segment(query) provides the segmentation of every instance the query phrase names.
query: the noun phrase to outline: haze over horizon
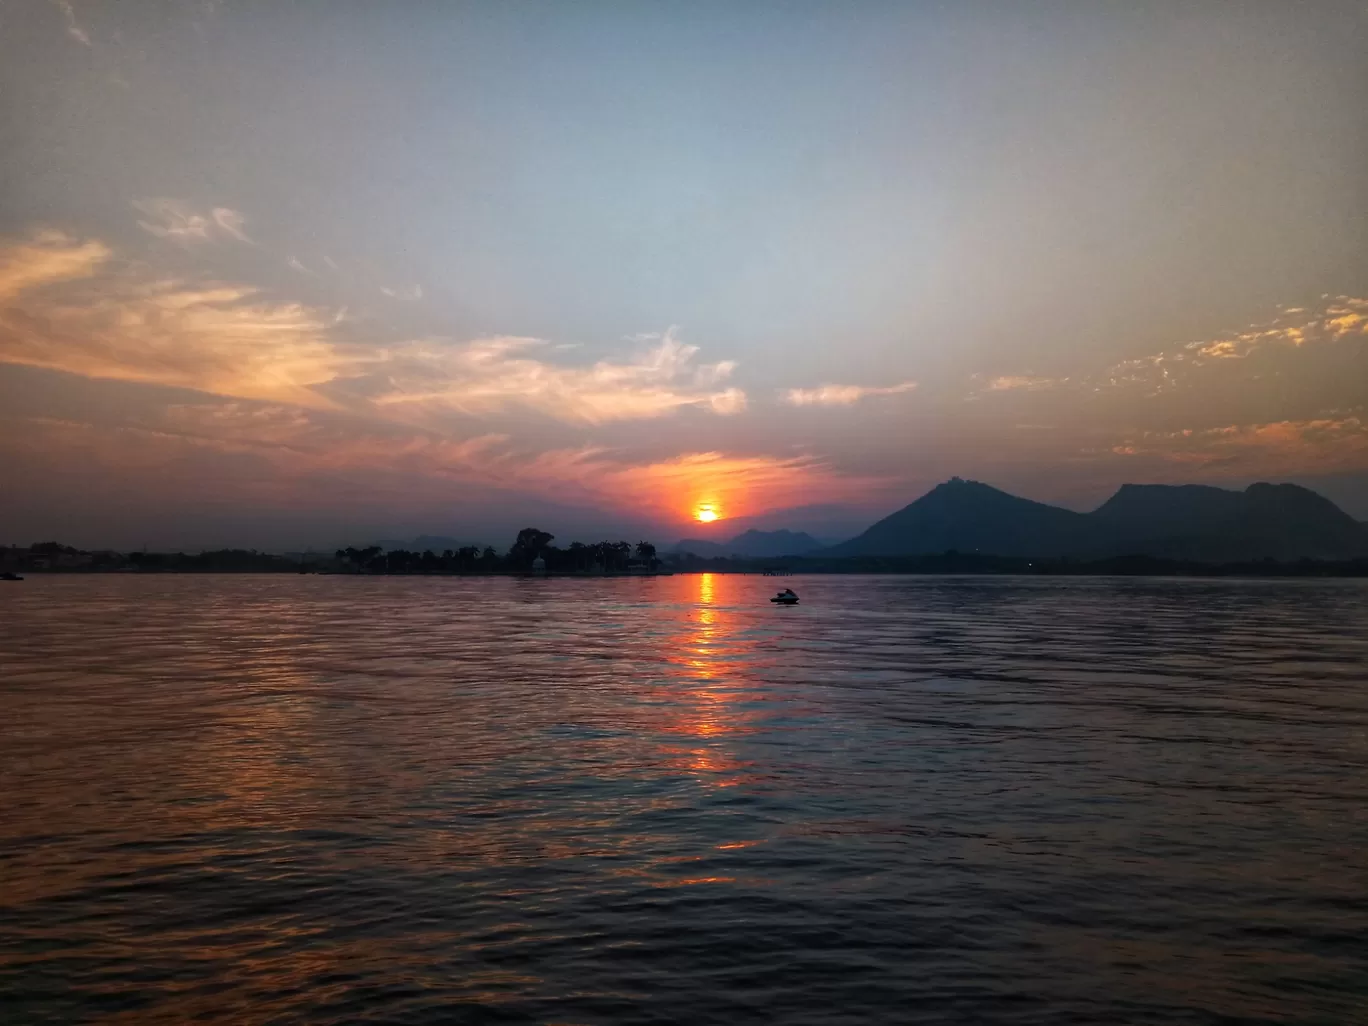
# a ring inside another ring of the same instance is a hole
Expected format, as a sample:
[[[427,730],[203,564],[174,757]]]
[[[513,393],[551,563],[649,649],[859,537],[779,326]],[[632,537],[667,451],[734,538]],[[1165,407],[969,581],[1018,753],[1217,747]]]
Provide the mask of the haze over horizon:
[[[54,538],[81,546],[318,546],[432,534],[505,542],[526,523],[569,537],[729,538],[751,526],[847,537],[954,474],[1077,511],[1095,508],[1122,483],[1304,483],[1368,520],[1368,61],[1368,9],[1361,3],[857,4],[231,4],[9,0],[0,10],[0,386],[0,544]]]

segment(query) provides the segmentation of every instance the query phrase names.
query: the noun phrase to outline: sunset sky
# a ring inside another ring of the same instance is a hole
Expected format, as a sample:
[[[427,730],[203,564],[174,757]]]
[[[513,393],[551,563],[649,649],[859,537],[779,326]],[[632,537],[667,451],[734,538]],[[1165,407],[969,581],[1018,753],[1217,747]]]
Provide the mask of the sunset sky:
[[[0,544],[55,539],[86,546],[330,546],[431,533],[505,546],[528,523],[571,537],[728,537],[750,525],[846,536],[956,474],[1034,498],[1089,510],[1123,482],[1305,482],[1368,519],[1368,6],[1361,2],[815,3],[454,3],[0,0]]]

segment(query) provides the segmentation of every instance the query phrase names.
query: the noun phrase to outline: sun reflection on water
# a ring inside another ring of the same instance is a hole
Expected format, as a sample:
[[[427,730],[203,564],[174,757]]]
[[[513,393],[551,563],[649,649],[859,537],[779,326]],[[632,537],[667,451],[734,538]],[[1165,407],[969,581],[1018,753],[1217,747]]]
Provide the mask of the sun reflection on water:
[[[723,579],[711,573],[697,575],[696,600],[690,616],[683,626],[676,648],[683,656],[679,661],[684,673],[671,689],[677,716],[670,733],[687,736],[693,744],[668,747],[673,764],[689,772],[698,784],[708,788],[737,787],[746,763],[727,747],[727,741],[745,732],[735,707],[737,660],[747,655],[750,646],[730,624],[734,612],[718,601]]]

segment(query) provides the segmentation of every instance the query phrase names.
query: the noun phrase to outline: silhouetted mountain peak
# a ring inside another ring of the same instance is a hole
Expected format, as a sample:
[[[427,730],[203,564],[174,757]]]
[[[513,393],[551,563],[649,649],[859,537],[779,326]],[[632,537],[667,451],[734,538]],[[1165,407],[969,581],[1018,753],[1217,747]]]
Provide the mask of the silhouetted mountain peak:
[[[1055,508],[1010,493],[978,481],[953,477],[948,480],[938,484],[910,506],[925,504],[929,506],[940,505],[992,507],[990,506],[1007,507],[1030,506],[1051,509]]]
[[[957,477],[953,477],[936,485],[920,498],[925,499],[933,497],[948,498],[970,498],[978,496],[1000,496],[1013,497],[1008,493],[979,481]]]
[[[1172,530],[1205,528],[1212,523],[1235,515],[1242,504],[1242,493],[1203,485],[1123,484],[1116,493],[1094,512],[1094,516],[1115,526],[1124,526],[1150,533],[1166,533]]]
[[[1287,483],[1276,484],[1264,482],[1249,485],[1244,494],[1251,504],[1262,508],[1318,514],[1353,520],[1330,500],[1311,490],[1295,484]]]
[[[1120,485],[1116,492],[1101,508],[1105,508],[1112,504],[1138,500],[1146,497],[1164,495],[1172,496],[1177,495],[1195,498],[1221,496],[1233,494],[1230,490],[1208,485],[1192,484],[1183,484],[1179,485],[1125,483]]]
[[[785,541],[794,540],[801,543],[814,544],[815,540],[803,532],[795,532],[784,529],[779,529],[771,531],[763,531],[756,529],[750,529],[731,539],[731,544],[760,540]]]
[[[795,532],[784,529],[769,531],[750,529],[724,542],[716,542],[697,539],[683,539],[672,548],[678,552],[689,552],[701,557],[709,558],[735,555],[753,558],[802,555],[821,548],[822,544],[804,532]]]
[[[980,482],[954,478],[938,485],[907,506],[876,523],[863,534],[829,550],[832,555],[910,555],[938,553],[950,550],[989,552],[998,555],[1059,555],[1070,551],[1087,523],[1085,516],[1016,496]]]
[[[1260,482],[1249,486],[1243,492],[1199,485],[1123,485],[1094,515],[1126,533],[1133,543],[1145,542],[1145,551],[1153,551],[1156,539],[1170,539],[1161,554],[1203,559],[1202,553],[1220,551],[1235,559],[1254,551],[1287,559],[1299,554],[1339,559],[1338,554],[1352,555],[1361,550],[1364,540],[1360,526],[1326,497],[1297,485]]]

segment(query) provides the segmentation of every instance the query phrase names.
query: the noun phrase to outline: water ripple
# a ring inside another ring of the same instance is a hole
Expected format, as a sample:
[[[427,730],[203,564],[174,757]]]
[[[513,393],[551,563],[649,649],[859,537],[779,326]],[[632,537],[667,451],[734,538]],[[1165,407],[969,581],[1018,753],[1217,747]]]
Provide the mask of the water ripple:
[[[826,577],[796,582],[803,605],[773,609],[764,579],[707,575],[640,580],[557,581],[385,578],[36,575],[0,595],[0,1022],[1012,1023],[1343,1023],[1368,1020],[1368,587],[1353,581],[1204,581]]]

